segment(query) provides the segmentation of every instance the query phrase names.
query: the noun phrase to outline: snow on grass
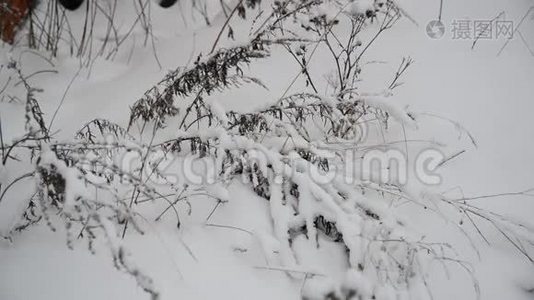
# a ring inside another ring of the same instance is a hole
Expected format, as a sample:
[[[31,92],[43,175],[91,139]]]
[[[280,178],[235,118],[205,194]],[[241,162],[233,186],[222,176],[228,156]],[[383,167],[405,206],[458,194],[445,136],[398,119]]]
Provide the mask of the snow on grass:
[[[355,291],[364,298],[374,294],[376,299],[391,299],[400,296],[390,288],[378,286],[366,265],[364,272],[355,268],[363,259],[364,245],[373,247],[363,239],[391,228],[391,237],[409,236],[398,224],[417,223],[417,212],[407,211],[401,220],[392,213],[392,208],[378,197],[364,197],[356,193],[340,179],[331,186],[314,183],[303,173],[293,173],[280,161],[284,154],[295,159],[293,149],[308,148],[316,155],[326,157],[330,152],[318,149],[306,142],[292,124],[268,120],[294,139],[288,146],[273,139],[260,144],[246,138],[227,135],[223,128],[228,125],[227,109],[222,99],[214,97],[207,102],[222,127],[181,132],[168,127],[169,136],[193,137],[199,135],[204,139],[218,139],[218,150],[255,150],[268,156],[258,167],[264,174],[272,170],[278,175],[288,175],[299,185],[300,203],[289,197],[283,200],[284,183],[271,184],[269,202],[255,195],[243,185],[211,186],[206,190],[223,204],[206,197],[194,197],[190,216],[181,211],[182,229],[176,233],[173,219],[165,217],[142,237],[128,236],[125,242],[132,248],[132,259],[150,274],[164,299],[176,298],[199,299],[213,298],[230,299],[298,299],[302,288],[303,295],[313,298],[333,290],[348,295]],[[136,41],[130,44],[133,54],[120,53],[115,61],[98,60],[90,74],[84,70],[67,94],[67,100],[58,117],[56,128],[66,135],[94,117],[105,115],[123,121],[127,119],[127,109],[141,94],[160,79],[167,70],[188,62],[192,53],[204,52],[203,61],[209,58],[207,54],[224,19],[220,13],[212,28],[205,28],[187,17],[188,27],[183,26],[177,6],[172,12],[153,8],[164,17],[154,18],[158,54],[164,70],[155,67],[154,52],[138,46],[143,32],[135,32]],[[64,249],[64,241],[44,230],[43,224],[16,237],[14,245],[0,239],[0,298],[13,299],[21,298],[70,299],[75,295],[77,299],[114,298],[147,299],[131,279],[110,269],[109,254],[99,253],[93,258],[81,247],[71,252]],[[451,99],[457,105],[449,109],[452,114],[473,115],[491,125],[495,118],[484,117],[485,104],[473,105],[468,101],[484,101],[466,85],[459,86],[458,94],[452,94],[452,78],[463,65],[448,50],[442,50],[439,57],[424,53],[416,82],[402,98],[424,98],[424,105],[439,107]],[[530,295],[518,291],[516,281],[527,288],[534,283],[528,280],[530,267],[503,243],[498,243],[499,250],[484,250],[481,263],[472,259],[473,264],[483,266],[478,273],[484,299],[530,299]],[[60,71],[56,76],[35,76],[31,82],[44,89],[41,101],[46,115],[52,114],[79,65],[63,53],[61,58],[52,61]],[[432,278],[434,299],[449,299],[452,293],[462,300],[473,295],[463,269],[451,268],[451,280]],[[416,125],[411,115],[395,97],[363,96],[359,99],[367,106],[385,111],[397,122],[414,129]],[[404,55],[403,46],[422,47],[431,52],[435,45],[415,29],[402,26],[382,49]],[[20,214],[26,203],[22,201],[33,189],[28,184],[9,193],[9,199],[0,202],[0,219],[5,225],[1,235],[6,235],[13,224],[13,214]],[[508,158],[495,154],[487,160],[479,160],[474,172],[457,168],[453,176],[464,177],[469,174],[473,183],[487,187],[487,172],[500,173],[499,165],[506,165]],[[351,251],[346,262],[344,247],[337,243],[313,237],[320,235],[313,223],[319,214],[337,222],[338,228],[346,236],[358,236],[346,241]],[[68,182],[66,209],[80,196],[86,196],[76,173],[47,152],[42,157],[42,164],[54,164]],[[524,109],[520,112],[513,105],[500,109],[508,112],[501,123],[508,124],[520,114],[521,132],[530,126],[528,113],[530,106],[521,104]],[[517,148],[530,149],[523,136],[501,145],[491,143],[493,136],[484,139],[487,145],[516,156],[528,156],[511,153]],[[422,19],[435,16],[435,8],[428,3],[420,7],[403,0],[403,7]],[[277,74],[272,73],[266,81],[291,81],[295,65],[277,64]],[[440,241],[450,235],[431,218],[419,228]],[[272,104],[256,103],[254,95],[232,99],[250,112],[268,107]],[[16,112],[16,105],[2,102],[0,111],[3,129],[14,127],[9,115]],[[355,0],[348,11],[360,15],[375,7],[374,1]],[[528,94],[531,89],[505,82],[491,85],[493,89]],[[430,84],[434,89],[424,87],[436,66],[451,76],[441,76],[442,82]],[[289,229],[307,223],[307,238],[301,234],[290,242]],[[530,204],[522,202],[519,208],[504,204],[513,213],[528,217]],[[362,211],[377,214],[383,224],[365,223],[361,218]],[[104,226],[114,249],[119,249],[116,231],[104,221]],[[462,17],[464,3],[450,1],[452,7],[448,12],[453,17]],[[321,95],[318,99],[332,108],[335,116],[342,116],[335,108],[337,99]],[[1,168],[2,182],[13,180],[11,165],[9,171]],[[27,75],[37,70],[37,62],[23,64]],[[469,74],[489,73],[484,67],[474,64]],[[442,96],[436,90],[448,95],[472,95],[463,101]],[[368,196],[377,185],[371,182],[362,182]],[[481,133],[489,130],[468,120],[470,127]],[[443,48],[461,51],[458,45],[442,42]],[[496,185],[508,189],[511,179],[501,179]],[[151,288],[151,282],[142,277],[138,281],[141,287]],[[42,282],[53,272],[59,279],[48,284]],[[8,137],[20,136],[15,128],[3,132]],[[161,212],[154,208],[143,211],[147,217]],[[247,41],[224,43],[225,47],[244,45]],[[317,15],[335,15],[333,10],[322,9]],[[526,230],[519,235],[532,243],[532,238]],[[508,177],[517,179],[514,171],[503,168]],[[454,244],[464,244],[463,237],[451,238]],[[11,50],[5,46],[0,50],[5,58]],[[528,168],[529,162],[516,163],[523,170]],[[374,261],[389,261],[387,257],[376,256]],[[500,222],[504,228],[511,228],[509,222]],[[530,177],[528,171],[520,171],[524,178]],[[492,286],[498,286],[498,292],[490,292]],[[484,79],[478,79],[478,84],[486,86]],[[307,162],[297,161],[295,166],[302,166]],[[503,137],[507,133],[494,128]],[[344,201],[335,191],[344,193]],[[419,200],[419,192],[410,195]],[[517,80],[526,86],[527,79]],[[507,269],[512,264],[518,271]],[[418,296],[423,299],[430,297],[424,294]],[[203,18],[196,13],[197,22]],[[505,61],[516,61],[508,56]]]

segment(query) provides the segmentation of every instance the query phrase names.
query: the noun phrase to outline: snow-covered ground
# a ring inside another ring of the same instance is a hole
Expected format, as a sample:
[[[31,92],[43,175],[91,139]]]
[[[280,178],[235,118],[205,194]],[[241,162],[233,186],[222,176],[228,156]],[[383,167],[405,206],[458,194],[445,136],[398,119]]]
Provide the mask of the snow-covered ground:
[[[437,17],[441,8],[438,0],[405,0],[400,2],[404,10],[417,24],[405,18],[384,34],[367,55],[362,84],[370,90],[390,81],[402,57],[409,56],[415,60],[403,79],[404,85],[395,90],[395,100],[421,116],[418,130],[407,130],[405,138],[409,140],[433,140],[447,145],[439,148],[447,157],[465,151],[439,168],[442,184],[431,189],[456,198],[471,197],[523,191],[534,187],[534,103],[534,10],[520,23],[534,3],[530,0],[444,0],[442,12],[445,34],[440,40],[427,36],[426,24]],[[283,270],[268,266],[262,246],[270,240],[261,233],[270,226],[269,203],[243,186],[233,185],[229,192],[229,201],[216,210],[207,226],[203,223],[215,204],[213,200],[200,197],[193,199],[191,216],[183,216],[185,225],[178,231],[172,222],[148,223],[151,231],[146,235],[127,234],[125,241],[137,262],[153,279],[163,299],[298,299],[304,284],[302,276],[291,279]],[[54,66],[34,55],[24,54],[24,66],[28,70],[55,69],[58,73],[45,73],[33,76],[31,83],[45,90],[39,96],[45,115],[52,115],[60,102],[65,98],[51,129],[61,139],[68,139],[86,122],[96,117],[108,118],[124,124],[128,121],[129,107],[170,70],[185,65],[200,52],[208,53],[225,18],[216,15],[211,27],[206,27],[199,21],[184,26],[178,5],[166,11],[153,5],[157,55],[162,67],[158,67],[151,47],[135,47],[133,54],[127,51],[112,61],[97,59],[91,69],[78,72],[77,60],[62,52],[53,62]],[[63,232],[51,232],[44,223],[15,236],[14,242],[0,241],[0,299],[148,299],[146,295],[131,277],[115,270],[104,247],[93,256],[83,244],[69,251]],[[432,240],[450,243],[474,269],[474,275],[480,283],[481,299],[532,299],[534,294],[526,291],[534,288],[534,266],[488,224],[479,226],[489,241],[490,246],[471,228],[474,243],[479,255],[452,222],[437,215],[413,211],[406,207],[407,216],[413,226]],[[262,99],[277,99],[299,70],[292,58],[274,52],[274,59],[253,64],[250,68],[261,78],[268,78],[269,91],[247,88],[228,92],[222,104],[227,109],[245,110],[261,105]],[[472,50],[473,39],[461,40],[453,39],[454,20],[492,20],[501,13],[518,27],[515,36],[498,56],[506,40],[501,38],[479,39]],[[475,299],[476,295],[470,275],[458,266],[450,266],[447,273],[437,264],[430,271],[430,288],[434,299]],[[475,199],[477,205],[534,225],[534,199],[523,194]],[[300,252],[307,265],[336,277],[346,263],[339,247],[325,242],[315,253]],[[17,136],[23,121],[14,119],[24,106],[2,102],[0,108],[3,135]],[[476,141],[476,148],[464,133],[459,139],[455,125],[430,114],[456,121],[468,130]],[[15,204],[4,201],[0,206],[0,232],[9,226],[13,217],[2,213],[2,209]],[[0,63],[6,63],[12,49],[5,44],[0,50]],[[309,242],[302,237],[292,246],[298,248]],[[329,63],[328,58],[320,53],[312,59]],[[146,219],[161,212],[155,206]],[[16,191],[24,194],[25,186]]]

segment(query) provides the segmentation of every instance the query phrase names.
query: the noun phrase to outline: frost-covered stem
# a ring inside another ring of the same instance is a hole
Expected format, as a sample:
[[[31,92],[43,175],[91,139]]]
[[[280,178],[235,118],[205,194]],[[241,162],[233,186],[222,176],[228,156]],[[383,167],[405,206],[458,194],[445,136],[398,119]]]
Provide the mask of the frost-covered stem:
[[[314,84],[310,74],[305,64],[302,63],[294,53],[289,46],[285,45],[284,46],[285,48],[297,62],[301,68],[302,72],[306,75],[307,79],[315,93],[318,93],[318,91]]]
[[[325,36],[325,43],[333,57],[336,64],[336,68],[340,84],[341,90],[344,90],[345,89],[344,85],[344,81],[341,73],[341,69],[339,61],[339,55],[336,54],[331,45],[328,38],[328,34],[326,35]]]
[[[148,156],[149,158],[150,151],[147,150],[142,160],[141,167],[139,171],[139,179],[141,183],[142,181],[142,177],[144,173],[145,168],[147,164]],[[137,200],[140,194],[139,187],[138,185],[135,185],[130,199],[129,208],[131,208],[134,203],[136,203]],[[148,148],[149,149],[150,149],[154,141],[158,127],[154,125],[152,135]],[[125,223],[122,234],[122,238],[124,238],[125,237],[128,225],[128,220],[126,220]],[[145,181],[146,184],[146,181],[148,178]]]
[[[222,35],[222,34],[229,23],[234,14],[236,13],[238,9],[242,4],[244,0],[240,0],[238,3],[231,12],[226,19],[225,22],[222,27],[218,34],[212,47],[209,53],[210,54],[212,54],[215,50],[220,38]]]
[[[34,174],[34,172],[30,172],[18,177],[15,179],[10,183],[2,190],[2,185],[0,182],[0,191],[2,192],[0,195],[0,203],[1,203],[7,191],[14,185],[19,181],[20,181],[26,178],[32,177]]]
[[[363,56],[369,48],[377,39],[383,32],[391,28],[393,24],[397,21],[399,17],[398,12],[394,11],[396,10],[388,6],[388,10],[385,13],[384,18],[382,22],[378,31],[367,44],[357,57],[355,62],[359,62]],[[394,14],[392,17],[390,14],[392,10]]]

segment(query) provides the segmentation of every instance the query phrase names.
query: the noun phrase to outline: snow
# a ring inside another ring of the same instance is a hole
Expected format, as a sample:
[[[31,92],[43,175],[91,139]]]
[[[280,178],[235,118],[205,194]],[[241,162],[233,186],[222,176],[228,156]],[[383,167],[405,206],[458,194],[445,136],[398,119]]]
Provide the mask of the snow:
[[[216,100],[212,98],[208,103],[212,112],[221,123],[222,126],[225,127],[228,125],[228,120],[226,112],[223,106]]]
[[[317,246],[315,226],[308,226],[310,239],[300,236],[290,246],[288,229],[302,223],[312,224],[318,211],[337,219],[341,230],[370,236],[377,235],[378,228],[396,228],[398,222],[409,225],[390,236],[424,235],[426,241],[450,243],[473,268],[480,285],[481,299],[531,299],[532,295],[524,291],[534,288],[533,266],[488,225],[481,226],[491,246],[474,233],[472,241],[478,249],[479,257],[464,236],[456,230],[457,220],[443,219],[405,204],[394,207],[405,213],[404,219],[392,214],[388,203],[356,194],[340,178],[334,181],[335,189],[347,193],[347,202],[341,201],[331,187],[310,182],[305,173],[296,173],[280,163],[279,143],[261,145],[242,137],[228,136],[222,128],[229,124],[225,112],[233,110],[245,111],[271,106],[299,70],[296,63],[274,51],[272,61],[254,63],[249,67],[259,78],[267,77],[268,91],[246,86],[225,96],[215,93],[206,101],[221,123],[220,129],[179,132],[167,127],[170,136],[196,136],[219,139],[219,149],[252,149],[267,156],[260,167],[264,172],[272,162],[275,175],[292,174],[304,201],[297,203],[304,216],[295,217],[295,199],[281,197],[288,188],[283,181],[272,185],[269,202],[238,183],[227,186],[217,183],[206,190],[222,203],[209,197],[197,196],[191,199],[191,215],[187,215],[184,202],[178,204],[182,226],[178,231],[172,218],[152,223],[160,207],[148,208],[143,223],[144,235],[129,234],[121,241],[111,226],[105,226],[110,243],[119,243],[129,250],[128,260],[152,279],[140,278],[140,282],[114,269],[109,254],[101,246],[94,256],[79,242],[72,251],[66,247],[64,228],[52,233],[44,223],[14,236],[12,243],[0,238],[0,299],[148,299],[139,285],[159,289],[162,299],[299,299],[301,291],[312,298],[326,291],[356,290],[364,299],[374,292],[377,299],[403,299],[388,287],[378,288],[370,275],[353,268],[346,272],[347,266],[361,260],[359,251],[353,251],[346,262],[343,247],[322,238]],[[426,22],[437,17],[440,1],[404,0],[401,7],[420,24],[418,28],[405,18],[372,47],[368,60],[385,60],[388,64],[369,64],[364,68],[362,90],[374,91],[391,77],[383,78],[384,70],[394,71],[400,58],[409,54],[416,61],[402,80],[406,83],[387,96],[362,95],[361,100],[368,105],[388,112],[395,121],[406,126],[408,140],[429,139],[443,142],[446,154],[467,148],[466,153],[439,168],[443,181],[441,187],[429,188],[428,195],[441,194],[457,198],[525,190],[533,187],[534,155],[532,112],[534,60],[520,40],[513,40],[500,57],[495,56],[502,43],[497,40],[480,41],[474,51],[470,41],[451,40],[449,35],[440,40],[429,39],[425,34]],[[44,91],[37,95],[47,116],[51,116],[65,94],[65,99],[51,131],[67,141],[78,128],[95,117],[109,118],[124,126],[128,118],[128,107],[171,69],[188,65],[201,51],[205,59],[225,18],[218,13],[211,28],[203,25],[201,15],[186,16],[187,28],[181,19],[178,5],[167,11],[153,5],[153,13],[162,17],[153,18],[158,57],[163,67],[157,67],[151,47],[140,47],[143,32],[135,32],[137,42],[129,41],[133,54],[119,52],[113,62],[97,58],[91,69],[79,71],[79,61],[64,52],[52,60],[54,66],[34,55],[18,53],[7,46],[0,46],[0,64],[7,62],[9,57],[21,57],[25,74],[44,68],[55,68],[57,73],[35,75],[30,81]],[[533,1],[472,1],[444,0],[443,18],[449,30],[452,20],[466,17],[490,19],[504,10],[510,19],[519,20]],[[428,265],[433,299],[475,299],[471,278],[460,266],[450,266],[448,277],[437,263]],[[532,227],[532,197],[520,195],[470,201]],[[5,237],[27,204],[21,200],[33,193],[33,183],[29,180],[8,192],[0,204],[0,234]],[[21,109],[17,104],[1,102],[0,111],[4,141],[20,136],[24,125],[15,117]],[[79,182],[77,174],[48,152],[42,158],[42,164],[54,164],[69,182],[67,205],[86,189]],[[383,226],[365,224],[355,232],[358,211],[344,219],[352,204],[380,215]],[[434,118],[422,118],[426,112],[454,119],[471,131],[479,146],[476,150],[465,135],[461,140],[448,123]],[[0,169],[0,182],[8,182],[30,170],[31,166],[16,163]],[[298,139],[299,135],[290,124],[276,124],[295,137],[293,148],[306,147],[321,157],[330,153]],[[355,0],[347,11],[361,15],[368,9],[374,10],[375,1]],[[434,209],[433,198],[413,192],[413,197]],[[369,195],[376,186],[373,182],[361,182]],[[324,94],[320,100],[333,107],[336,100]],[[245,43],[221,41],[225,47]],[[324,10],[317,13],[335,16],[334,10]],[[407,186],[406,191],[420,191],[420,186]],[[125,11],[122,30],[129,27]],[[284,154],[291,158],[292,148],[288,145]],[[521,30],[530,37],[533,26]],[[318,53],[314,61],[329,61]],[[416,144],[407,144],[411,152],[417,152]],[[534,241],[526,231],[520,231],[523,237]],[[428,294],[421,294],[418,299],[429,299]],[[468,220],[458,213],[458,219]]]
[[[353,0],[348,9],[348,13],[355,15],[364,15],[368,11],[374,11],[375,9],[375,1],[373,0]]]
[[[406,126],[411,129],[416,129],[417,125],[416,121],[410,115],[406,110],[400,107],[395,103],[393,99],[387,99],[387,97],[373,96],[365,96],[360,100],[371,107],[377,108],[389,114],[398,122]]]

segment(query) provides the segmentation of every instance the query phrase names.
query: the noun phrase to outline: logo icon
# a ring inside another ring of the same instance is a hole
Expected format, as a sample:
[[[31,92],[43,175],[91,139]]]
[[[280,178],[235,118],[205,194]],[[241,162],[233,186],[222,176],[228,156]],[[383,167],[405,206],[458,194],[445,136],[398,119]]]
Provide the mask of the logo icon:
[[[442,38],[445,32],[445,27],[443,23],[439,20],[432,20],[427,24],[426,31],[428,36],[433,39],[437,39]]]

